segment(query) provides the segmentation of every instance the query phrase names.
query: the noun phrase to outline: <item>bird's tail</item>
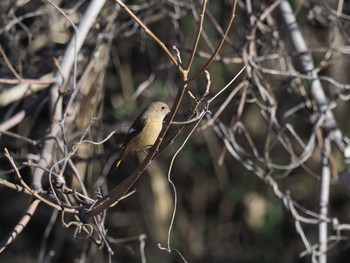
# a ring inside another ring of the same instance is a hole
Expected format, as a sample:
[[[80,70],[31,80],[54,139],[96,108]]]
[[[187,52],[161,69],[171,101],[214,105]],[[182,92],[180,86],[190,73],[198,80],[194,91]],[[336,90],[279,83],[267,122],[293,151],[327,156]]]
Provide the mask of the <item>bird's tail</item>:
[[[115,168],[118,168],[122,161],[122,159],[120,158],[118,158],[115,164]]]
[[[120,165],[123,159],[130,151],[129,146],[128,148],[128,144],[127,146],[123,147],[121,152],[119,156],[116,160],[115,163],[115,169],[117,169]]]
[[[122,158],[120,157],[124,157],[121,155],[123,155],[123,151],[119,156],[113,163],[108,173],[108,175],[112,175],[116,174],[116,172],[122,161]]]

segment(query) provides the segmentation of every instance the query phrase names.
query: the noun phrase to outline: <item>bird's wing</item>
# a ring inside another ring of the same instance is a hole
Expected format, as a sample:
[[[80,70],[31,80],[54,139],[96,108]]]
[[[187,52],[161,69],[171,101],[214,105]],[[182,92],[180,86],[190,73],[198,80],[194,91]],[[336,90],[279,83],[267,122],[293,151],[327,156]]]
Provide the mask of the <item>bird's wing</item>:
[[[139,117],[143,115],[144,114],[140,114],[140,116],[136,119],[135,120],[131,126],[125,138],[123,143],[123,147],[128,144],[131,140],[133,138],[138,135],[142,131],[146,124],[146,122],[145,118]]]

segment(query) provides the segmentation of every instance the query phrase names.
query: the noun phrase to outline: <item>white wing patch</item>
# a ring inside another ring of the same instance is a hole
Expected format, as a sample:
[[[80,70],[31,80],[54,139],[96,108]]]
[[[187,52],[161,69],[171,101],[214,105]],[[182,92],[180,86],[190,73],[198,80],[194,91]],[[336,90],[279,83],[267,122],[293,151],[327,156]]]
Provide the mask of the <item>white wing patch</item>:
[[[131,127],[128,133],[128,134],[132,134],[132,133],[136,132],[136,129],[132,128]]]

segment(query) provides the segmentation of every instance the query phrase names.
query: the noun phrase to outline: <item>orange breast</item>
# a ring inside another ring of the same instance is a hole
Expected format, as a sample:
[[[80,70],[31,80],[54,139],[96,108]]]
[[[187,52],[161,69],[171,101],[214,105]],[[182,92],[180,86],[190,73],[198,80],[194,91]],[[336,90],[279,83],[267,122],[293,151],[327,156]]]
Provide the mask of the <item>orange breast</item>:
[[[133,147],[134,148],[140,149],[154,144],[162,128],[162,122],[163,121],[158,118],[154,117],[149,117],[148,121],[140,134],[135,137],[132,141]]]

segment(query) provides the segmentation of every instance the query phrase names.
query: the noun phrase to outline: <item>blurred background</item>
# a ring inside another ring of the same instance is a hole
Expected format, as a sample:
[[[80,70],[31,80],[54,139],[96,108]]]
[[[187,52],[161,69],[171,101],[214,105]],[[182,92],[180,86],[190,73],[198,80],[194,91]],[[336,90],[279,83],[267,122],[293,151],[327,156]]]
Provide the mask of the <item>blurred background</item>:
[[[180,134],[147,168],[133,188],[136,192],[107,211],[103,220],[107,232],[102,239],[96,230],[90,237],[73,225],[67,228],[62,224],[77,220],[68,214],[62,214],[41,203],[20,235],[0,253],[0,262],[146,262],[184,262],[180,254],[189,262],[284,262],[319,262],[313,256],[318,243],[320,186],[325,138],[330,131],[316,124],[320,115],[299,62],[300,53],[295,51],[288,36],[288,26],[282,22],[278,1],[237,1],[236,14],[230,31],[220,51],[208,68],[211,82],[209,93],[199,105],[198,113],[210,109],[174,161],[170,171],[171,159],[194,128],[195,123],[186,124]],[[114,132],[103,144],[81,143],[70,158],[76,170],[57,164],[53,169],[57,174],[61,172],[70,188],[82,191],[82,186],[73,175],[78,173],[88,196],[95,198],[97,192],[104,194],[121,182],[136,169],[145,156],[142,151],[128,156],[114,176],[108,176],[108,172],[118,154],[129,125],[148,103],[158,99],[172,106],[183,81],[181,74],[161,48],[114,0],[105,2],[76,56],[76,70],[72,69],[58,91],[65,116],[52,147],[52,161],[45,167],[42,183],[43,190],[50,190],[49,168],[67,156],[81,140],[101,141]],[[88,7],[94,1],[77,1],[59,0],[51,1],[1,0],[0,5],[0,119],[0,179],[20,184],[2,150],[7,147],[29,186],[45,145],[49,139],[52,119],[50,88],[55,84],[54,76],[62,70],[60,64],[76,29],[87,14]],[[337,123],[344,136],[349,136],[349,82],[350,58],[349,35],[350,1],[289,1],[308,50]],[[174,56],[179,52],[184,68],[188,62],[197,33],[202,2],[197,0],[177,1],[124,1],[130,9],[169,49]],[[349,194],[349,173],[344,152],[333,142],[327,160],[331,175],[328,218],[328,262],[347,262],[350,255],[348,232],[334,230],[331,219],[335,218],[345,224],[349,222],[350,209]],[[217,47],[232,15],[233,0],[208,1],[199,45],[189,76],[199,71]],[[29,196],[0,185],[0,236],[3,241],[23,216],[33,199]],[[208,82],[204,72],[188,84],[188,90],[198,99],[204,94]],[[196,101],[186,92],[174,120],[181,123],[192,110]],[[171,253],[158,247],[168,248],[168,233],[174,211],[176,199],[176,211],[169,237]],[[171,125],[165,141],[181,126]],[[223,89],[245,65],[244,70],[228,88]],[[168,175],[176,187],[176,196],[168,179]],[[26,113],[17,123],[13,117]],[[106,243],[115,254],[109,256]],[[298,215],[312,220],[307,224]],[[307,153],[307,158],[299,162],[299,157]],[[311,141],[315,142],[311,149],[306,146]],[[95,226],[90,218],[85,223]],[[217,95],[209,105],[205,103]]]

